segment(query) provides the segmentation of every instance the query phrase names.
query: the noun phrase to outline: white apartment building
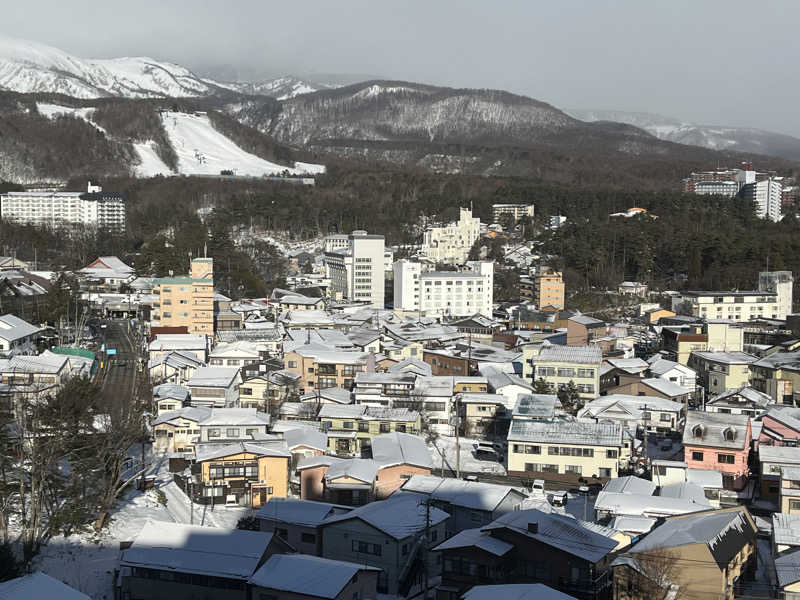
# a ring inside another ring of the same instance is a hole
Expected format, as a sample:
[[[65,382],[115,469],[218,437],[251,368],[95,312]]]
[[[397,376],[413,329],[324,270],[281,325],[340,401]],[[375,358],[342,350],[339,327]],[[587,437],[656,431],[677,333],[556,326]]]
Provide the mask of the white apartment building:
[[[43,191],[11,192],[0,195],[0,217],[9,221],[40,226],[59,227],[80,225],[118,231],[125,231],[125,206],[122,197],[113,193],[104,193],[99,186],[93,186],[90,181],[85,192]]]
[[[791,271],[780,271],[770,272],[759,272],[758,290],[752,291],[689,291],[672,298],[672,310],[678,313],[706,319],[729,319],[739,321],[748,321],[753,319],[764,318],[785,320],[788,314],[792,314],[793,290],[793,276]]]
[[[743,185],[741,189],[741,196],[754,202],[757,216],[761,218],[768,218],[774,221],[779,221],[782,215],[781,209],[782,195],[782,188],[781,178],[777,177],[771,177]]]
[[[697,195],[715,195],[731,197],[731,198],[737,195],[740,187],[738,182],[730,180],[719,180],[715,181],[701,181],[694,184],[694,193]]]
[[[326,275],[331,280],[330,291],[334,298],[366,303],[375,308],[384,308],[385,256],[384,235],[368,235],[366,231],[355,231],[347,237],[347,244],[342,247],[342,236],[338,235],[326,237],[324,259]]]
[[[511,215],[516,221],[524,217],[533,217],[534,215],[535,208],[533,204],[493,204],[492,207],[493,222],[498,224],[504,215]]]
[[[394,263],[394,308],[406,311],[416,311],[427,316],[442,316],[457,317],[478,314],[491,317],[493,304],[493,285],[494,263],[490,261],[467,261],[468,270],[462,271],[424,272],[422,263],[405,260],[399,260]]]
[[[430,260],[439,263],[458,265],[464,264],[467,260],[470,250],[480,235],[480,221],[478,217],[473,217],[471,209],[461,208],[459,221],[442,226],[428,228],[424,235],[422,254]]]

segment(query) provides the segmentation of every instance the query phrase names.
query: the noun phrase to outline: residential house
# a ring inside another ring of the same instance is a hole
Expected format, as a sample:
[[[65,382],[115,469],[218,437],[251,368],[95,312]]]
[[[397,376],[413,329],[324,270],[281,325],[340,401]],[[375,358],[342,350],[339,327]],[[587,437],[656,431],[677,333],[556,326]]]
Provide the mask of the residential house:
[[[156,413],[156,416],[177,410],[189,405],[190,391],[187,387],[171,383],[165,383],[153,387],[153,402]]]
[[[154,384],[165,383],[169,383],[184,386],[194,374],[198,368],[206,366],[204,362],[198,358],[194,352],[176,350],[162,354],[157,358],[151,359],[148,363],[149,381]]]
[[[600,368],[600,394],[604,395],[609,389],[614,388],[629,382],[644,378],[644,374],[648,367],[648,363],[641,359],[637,358],[628,359],[622,358],[620,359],[606,359]]]
[[[582,314],[578,314],[569,318],[567,322],[567,346],[588,346],[591,341],[606,334],[606,323],[600,320]]]
[[[580,397],[587,399],[594,399],[599,393],[599,373],[602,361],[602,351],[597,346],[569,346],[547,345],[541,346],[530,345],[522,347],[524,360],[523,373],[524,379],[532,384],[541,379],[548,383],[553,391],[557,390],[567,385],[571,382],[575,383]]]
[[[351,511],[352,507],[302,499],[274,497],[260,507],[256,515],[259,521],[260,530],[275,534],[286,542],[300,553],[320,556],[322,552],[322,535],[321,526],[328,517],[344,514]]]
[[[758,449],[758,458],[760,465],[760,471],[761,499],[778,501],[781,490],[781,481],[783,468],[796,469],[800,468],[800,448],[795,447],[760,445]]]
[[[356,374],[353,387],[353,396],[356,403],[373,406],[398,407],[406,406],[410,408],[418,401],[414,396],[414,389],[416,384],[417,374],[405,372],[391,372],[379,373],[361,372]]]
[[[296,395],[301,378],[299,374],[282,369],[271,371],[265,374],[259,375],[245,379],[239,386],[239,403],[242,408],[256,408],[271,415],[288,399],[294,394]]]
[[[504,514],[520,509],[527,496],[520,490],[511,486],[475,481],[468,481],[450,478],[437,477],[432,475],[412,475],[397,493],[411,493],[420,494],[430,498],[434,506],[443,510],[450,515],[446,527],[447,537],[464,530],[489,524]]]
[[[777,403],[795,406],[794,394],[795,390],[800,391],[800,352],[788,352],[778,351],[757,360],[750,364],[752,383],[754,388],[771,396]]]
[[[622,461],[628,458],[623,439],[623,428],[618,423],[588,423],[564,421],[542,422],[513,419],[508,435],[508,451],[507,468],[509,475],[531,479],[540,479],[573,483],[581,479],[595,478],[606,479],[617,476]]]
[[[423,407],[422,416],[430,430],[442,435],[455,435],[454,424],[454,385],[452,376],[421,376],[417,378],[413,396],[421,401]]]
[[[298,426],[283,431],[282,436],[286,442],[287,448],[292,455],[292,463],[291,465],[293,473],[300,460],[314,456],[320,456],[324,454],[328,451],[328,437],[326,433],[314,427],[303,425],[296,425]]]
[[[318,408],[321,405],[330,403],[340,405],[353,404],[353,395],[349,390],[334,387],[334,388],[321,389],[311,393],[302,395],[299,401],[304,404],[313,405]]]
[[[46,393],[55,394],[71,377],[70,362],[68,356],[47,351],[39,355],[30,356],[22,355],[14,355],[7,359],[0,358],[0,384],[4,384],[9,393],[14,394],[34,396]]]
[[[185,407],[177,410],[160,414],[153,423],[154,448],[169,453],[192,453],[198,444],[219,443],[227,444],[238,441],[248,441],[253,439],[253,434],[266,434],[270,421],[269,415],[257,412],[256,409],[230,408]]]
[[[267,352],[265,348],[262,352],[257,343],[246,341],[237,341],[228,343],[220,343],[210,352],[208,363],[211,366],[217,366],[238,367],[243,370],[249,365],[256,365],[256,372],[258,363],[263,359],[267,359]]]
[[[714,412],[726,414],[735,414],[746,415],[753,418],[758,418],[764,414],[774,402],[770,396],[751,387],[747,386],[742,387],[723,392],[707,400],[705,404],[705,410],[708,412]]]
[[[17,355],[28,355],[37,353],[37,342],[43,330],[42,329],[27,322],[12,314],[7,314],[0,317],[0,357],[11,357]]]
[[[578,598],[587,599],[609,597],[611,583],[609,566],[618,541],[595,530],[611,533],[608,529],[579,521],[571,516],[535,509],[510,511],[484,527],[464,530],[436,546],[433,551],[441,556],[442,568],[442,583],[437,598],[457,599],[472,586],[479,585],[542,583]]]
[[[753,576],[757,561],[756,537],[758,528],[745,507],[730,508],[669,517],[613,562],[615,600],[644,600],[652,597],[652,577],[664,577],[674,587],[678,597],[712,597],[733,600],[735,593],[735,584],[743,577]]]
[[[240,373],[238,367],[199,367],[186,384],[190,389],[192,406],[201,407],[199,406],[218,408],[235,406],[239,399],[239,388],[241,381]]]
[[[213,298],[214,333],[229,331],[238,331],[243,329],[243,317],[242,313],[232,310],[233,303],[231,299],[215,291]]]
[[[785,467],[781,468],[779,499],[778,505],[781,513],[793,515],[800,515],[800,468],[796,467]]]
[[[702,331],[702,325],[693,322],[689,324],[674,326],[663,326],[661,330],[662,344],[667,357],[671,360],[675,361],[683,365],[687,365],[691,353],[708,350],[708,335]]]
[[[148,346],[149,358],[150,361],[156,361],[165,355],[176,351],[193,354],[196,358],[204,363],[207,361],[208,353],[208,337],[204,334],[158,333]]]
[[[638,429],[664,435],[682,432],[684,409],[683,404],[666,399],[650,396],[631,396],[620,394],[605,395],[586,404],[578,412],[577,416],[579,420],[591,420],[595,422],[608,421],[618,422],[624,427],[634,432]]]
[[[658,324],[661,318],[670,317],[674,317],[676,313],[668,309],[659,307],[657,308],[653,308],[645,311],[643,317],[645,322],[649,324]]]
[[[690,399],[694,397],[695,392],[694,388],[686,388],[665,379],[657,378],[645,378],[631,381],[614,388],[607,390],[608,394],[617,394],[633,396],[646,396],[665,399],[684,404],[688,403]]]
[[[176,600],[191,600],[197,598],[208,600],[249,600],[247,581],[272,554],[291,552],[291,548],[277,536],[261,532],[154,521],[149,520],[133,541],[123,545],[115,580],[115,597],[154,600],[165,598]]]
[[[487,379],[489,392],[502,396],[507,410],[513,410],[520,396],[526,394],[530,394],[533,390],[532,385],[527,382],[522,378],[515,374],[503,372],[496,368],[492,367],[487,367],[481,372]]]
[[[441,569],[434,556],[426,551],[445,539],[446,523],[449,515],[436,507],[425,507],[423,499],[411,494],[404,494],[393,498],[364,505],[348,513],[327,518],[322,525],[323,557],[344,560],[379,568],[377,588],[378,593],[394,595],[406,595],[416,587],[418,593],[423,556],[427,559],[427,570],[429,577],[436,577]]]
[[[692,352],[687,365],[698,373],[698,385],[704,388],[708,395],[716,395],[731,389],[737,389],[749,385],[750,379],[750,372],[749,365],[757,361],[757,357],[741,352]]]
[[[694,389],[696,385],[697,375],[695,371],[680,363],[662,358],[657,354],[648,359],[649,367],[647,373],[651,378],[659,378],[664,379],[685,388]]]
[[[561,408],[560,402],[556,394],[527,394],[519,397],[513,410],[512,417],[514,421],[524,421],[553,422],[557,413]]]
[[[301,375],[300,390],[304,393],[310,393],[317,389],[323,389],[337,387],[351,390],[356,374],[366,370],[367,363],[370,355],[360,352],[333,351],[326,347],[312,344],[299,347],[284,355],[284,366],[286,370]]]
[[[423,439],[412,435],[395,433],[374,437],[372,449],[372,458],[359,458],[345,459],[329,456],[319,456],[302,460],[299,464],[301,497],[305,499],[321,499],[347,505],[359,505],[389,496],[402,485],[404,481],[415,474],[429,475],[433,465],[430,454]]]
[[[758,439],[758,446],[765,445],[788,446],[800,446],[800,409],[786,406],[772,406],[761,418],[762,427]]]
[[[506,400],[502,395],[483,393],[457,394],[456,401],[460,408],[459,413],[459,422],[461,434],[470,437],[494,436],[506,433],[511,414],[506,407]]]
[[[318,417],[329,437],[330,453],[345,456],[360,456],[362,451],[369,447],[374,436],[394,432],[415,434],[421,431],[421,417],[419,412],[404,408],[393,409],[354,404],[350,405],[322,404]]]
[[[328,559],[306,554],[274,554],[249,578],[250,597],[255,599],[280,600],[317,600],[321,599],[340,600],[367,599],[376,597],[377,580],[380,569],[362,564]]]
[[[751,441],[751,429],[750,418],[744,415],[725,414],[690,411],[686,416],[686,423],[683,435],[684,459],[690,468],[721,471],[723,479],[723,485],[726,490],[741,490],[745,487],[749,473],[748,460]]]
[[[135,279],[135,270],[115,256],[100,256],[85,267],[77,271],[76,274],[81,284],[81,289],[92,291],[107,292],[120,292]]]
[[[225,446],[205,445],[196,450],[194,470],[196,473],[188,484],[188,492],[195,502],[215,504],[220,503],[227,504],[232,500],[241,505],[258,508],[274,497],[286,497],[288,493],[289,463],[292,455],[286,450],[286,443],[252,442],[236,442]]]

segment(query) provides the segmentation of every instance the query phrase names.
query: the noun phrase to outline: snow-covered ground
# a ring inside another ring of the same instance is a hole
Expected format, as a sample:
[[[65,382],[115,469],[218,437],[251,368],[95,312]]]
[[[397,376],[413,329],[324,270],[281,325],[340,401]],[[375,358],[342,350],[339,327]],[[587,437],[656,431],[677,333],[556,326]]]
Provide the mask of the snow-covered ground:
[[[483,473],[506,476],[506,471],[504,465],[495,461],[476,459],[473,446],[478,440],[460,437],[460,465],[462,473]],[[434,473],[438,475],[438,471],[443,465],[445,471],[455,471],[457,463],[456,458],[456,444],[455,437],[439,436],[430,448],[434,467]]]
[[[155,491],[142,492],[131,490],[121,497],[112,513],[110,523],[99,534],[89,533],[76,534],[68,537],[56,536],[49,540],[34,561],[34,568],[42,571],[85,593],[96,600],[113,598],[112,576],[118,560],[120,542],[134,540],[148,519],[161,521],[185,523],[224,528],[235,528],[238,519],[253,512],[249,509],[218,506],[214,509],[195,504],[192,508],[186,496],[174,482],[168,470],[168,459],[162,455],[151,457],[150,473],[157,476],[156,488],[164,492],[167,501],[165,505],[160,504]]]
[[[93,121],[92,116],[96,109],[91,107],[79,108],[66,107],[60,105],[45,103],[37,103],[36,107],[39,114],[50,119],[53,119],[60,116],[69,115],[84,120],[100,131],[106,134],[106,130],[98,125]]]
[[[134,149],[139,157],[140,162],[134,169],[136,177],[153,177],[157,175],[172,175],[174,173],[162,160],[155,151],[155,146],[154,142],[150,141],[151,142],[133,143]]]
[[[178,157],[178,169],[181,174],[194,175],[219,175],[222,170],[232,170],[236,175],[245,176],[277,175],[286,171],[294,175],[302,175],[325,172],[324,166],[304,163],[296,163],[296,167],[292,168],[267,161],[243,150],[213,127],[207,115],[175,112],[162,113],[163,126]]]

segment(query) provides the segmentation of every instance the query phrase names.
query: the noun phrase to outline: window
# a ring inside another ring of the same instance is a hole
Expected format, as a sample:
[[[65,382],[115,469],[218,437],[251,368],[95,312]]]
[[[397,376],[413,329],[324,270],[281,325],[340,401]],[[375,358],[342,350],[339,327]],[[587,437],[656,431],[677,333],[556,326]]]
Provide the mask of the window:
[[[389,433],[390,431],[390,424],[388,423],[380,423],[379,428],[380,433]]]
[[[608,449],[606,452],[606,458],[610,459],[614,459],[618,458],[618,450],[614,449]]]
[[[382,552],[382,547],[378,544],[374,544],[363,541],[353,539],[351,543],[351,547],[352,551],[357,553],[364,554],[371,554],[377,556],[381,556]]]
[[[581,466],[567,465],[565,467],[565,473],[570,473],[580,475],[582,471]]]
[[[288,368],[297,368],[297,362],[295,361],[288,361]]]
[[[230,438],[238,438],[239,436],[239,431],[241,431],[237,428],[228,428],[226,431],[226,436]]]
[[[245,431],[245,435],[248,436],[252,435],[258,432],[258,428],[246,428]]]
[[[358,431],[361,432],[369,432],[369,422],[359,422],[358,427]]]
[[[408,545],[407,543],[404,543],[401,548],[401,552],[403,556],[407,555],[409,550]]]
[[[240,387],[240,395],[252,395],[252,388],[246,387]]]
[[[343,422],[343,428],[346,429],[353,429],[354,427],[354,422],[350,421],[347,421]]]
[[[301,536],[301,541],[304,543],[316,543],[316,535],[314,534],[306,533],[302,533]]]
[[[702,438],[703,436],[703,427],[700,425],[698,425],[693,428],[692,432],[694,437],[697,438]]]
[[[731,454],[726,454],[718,453],[718,463],[725,464],[735,464],[735,455]]]
[[[660,415],[660,419],[658,419],[662,422],[671,422],[671,415],[667,413],[661,413]]]
[[[525,445],[525,453],[528,454],[541,454],[541,447],[537,445]]]
[[[651,418],[651,413],[648,411],[644,411],[642,414],[642,419],[645,420],[650,420]]]
[[[733,428],[729,427],[724,430],[724,439],[727,441],[734,441],[735,437],[735,431]]]
[[[548,449],[548,455],[559,455],[559,449],[558,447],[550,446]]]
[[[704,459],[704,453],[700,451],[693,451],[692,454],[692,460],[695,461],[703,461]]]
[[[608,478],[612,477],[612,469],[608,468],[604,468],[602,467],[600,468],[599,469],[599,476],[603,478]]]
[[[800,511],[800,500],[789,500],[789,509],[792,511],[796,511],[794,510]]]
[[[215,428],[213,429],[209,429],[208,432],[208,438],[216,438],[220,437],[220,430]]]

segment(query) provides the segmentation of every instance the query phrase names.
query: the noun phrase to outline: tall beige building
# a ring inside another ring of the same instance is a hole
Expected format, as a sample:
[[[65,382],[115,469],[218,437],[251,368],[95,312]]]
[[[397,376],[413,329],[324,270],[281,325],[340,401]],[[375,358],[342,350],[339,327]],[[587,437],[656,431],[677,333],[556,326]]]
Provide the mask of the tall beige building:
[[[549,307],[560,309],[565,309],[565,285],[563,281],[562,273],[554,270],[548,267],[544,267],[533,277],[534,285],[534,302],[539,310]]]
[[[480,235],[480,221],[478,217],[473,217],[471,209],[461,207],[459,221],[442,226],[430,227],[425,231],[422,249],[422,254],[430,260],[439,263],[462,265],[466,263],[470,250]]]
[[[154,293],[159,299],[154,303],[151,318],[151,327],[187,327],[189,333],[213,335],[213,298],[214,294],[213,281],[213,258],[195,258],[190,262],[190,276],[165,277],[157,279],[154,285]]]

